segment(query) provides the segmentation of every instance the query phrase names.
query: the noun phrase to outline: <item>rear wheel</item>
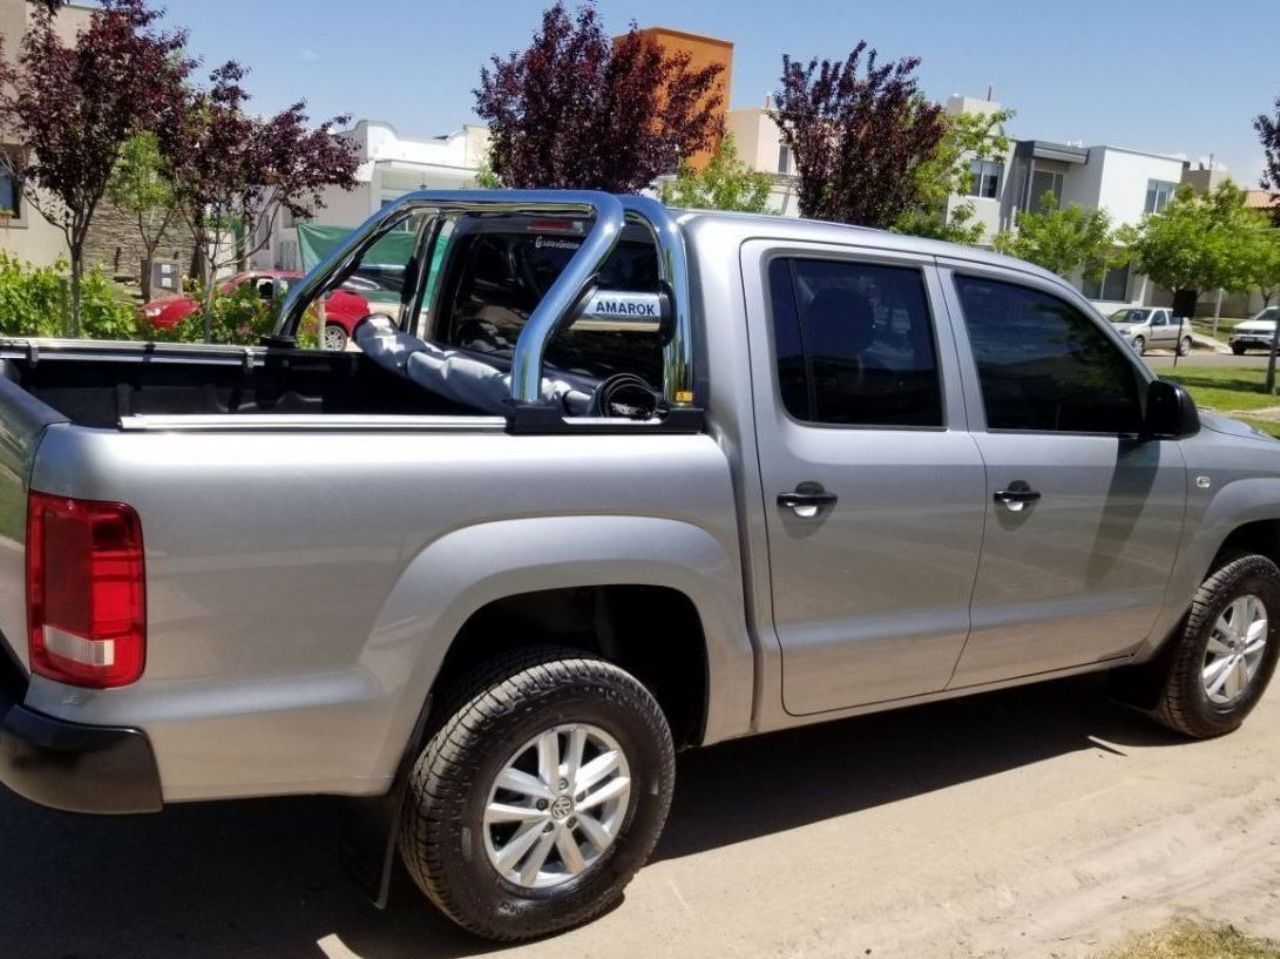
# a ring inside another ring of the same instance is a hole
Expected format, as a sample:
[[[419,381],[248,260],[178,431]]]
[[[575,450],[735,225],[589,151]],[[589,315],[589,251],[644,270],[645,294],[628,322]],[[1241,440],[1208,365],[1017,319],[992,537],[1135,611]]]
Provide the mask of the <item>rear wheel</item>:
[[[666,721],[654,697],[631,675],[606,661],[572,650],[535,650],[512,654],[498,660],[460,688],[457,704],[416,761],[402,817],[400,849],[408,870],[428,898],[458,924],[479,935],[498,940],[516,940],[549,934],[589,921],[615,904],[633,875],[647,859],[665,822],[674,782],[674,750]]]
[[[1166,725],[1189,736],[1205,738],[1236,730],[1264,693],[1280,656],[1280,570],[1272,560],[1257,554],[1235,554],[1215,570],[1198,591],[1172,654],[1155,716]]]
[[[1135,351],[1141,355],[1145,353],[1146,342],[1144,336],[1135,336],[1132,342],[1132,346]]]

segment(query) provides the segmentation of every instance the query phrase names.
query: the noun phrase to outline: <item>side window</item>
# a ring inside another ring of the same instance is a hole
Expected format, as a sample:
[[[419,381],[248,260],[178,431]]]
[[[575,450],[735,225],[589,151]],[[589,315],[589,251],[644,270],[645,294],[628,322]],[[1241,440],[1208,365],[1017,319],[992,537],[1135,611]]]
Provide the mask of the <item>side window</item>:
[[[1057,297],[1019,285],[974,277],[956,276],[966,327],[976,362],[989,429],[1106,433],[1136,433],[1141,425],[1138,371],[1088,316]]]
[[[1164,326],[1168,325],[1168,318],[1166,313],[1162,310],[1158,310],[1153,313],[1152,320],[1152,326]]]
[[[780,392],[785,409],[795,418],[815,423],[875,426],[943,426],[942,401],[932,321],[921,272],[915,268],[816,259],[778,258],[769,263],[769,281]]]

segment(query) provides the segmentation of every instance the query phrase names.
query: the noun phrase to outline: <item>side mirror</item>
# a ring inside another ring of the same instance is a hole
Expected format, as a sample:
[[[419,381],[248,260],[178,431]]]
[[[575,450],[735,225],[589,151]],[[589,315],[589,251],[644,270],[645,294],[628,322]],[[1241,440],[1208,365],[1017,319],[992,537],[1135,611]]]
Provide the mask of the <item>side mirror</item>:
[[[1189,393],[1180,385],[1172,381],[1157,379],[1148,384],[1143,432],[1145,436],[1153,438],[1178,439],[1192,436],[1199,432],[1200,424],[1197,408]]]

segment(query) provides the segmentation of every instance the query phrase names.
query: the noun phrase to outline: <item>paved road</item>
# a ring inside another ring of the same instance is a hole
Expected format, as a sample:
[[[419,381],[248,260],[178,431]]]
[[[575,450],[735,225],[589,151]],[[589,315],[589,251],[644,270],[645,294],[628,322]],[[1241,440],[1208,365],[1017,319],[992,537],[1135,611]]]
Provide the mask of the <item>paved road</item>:
[[[1091,679],[1016,690],[727,744],[681,758],[676,804],[654,862],[639,874],[622,906],[586,929],[503,953],[509,957],[797,956],[824,957],[1082,956],[1130,928],[1155,923],[1177,909],[1192,909],[1280,937],[1280,693],[1273,691],[1244,731],[1217,741],[1185,744],[1104,700]],[[0,955],[17,959],[316,959],[434,959],[487,953],[488,946],[459,933],[424,906],[401,875],[388,913],[375,913],[347,884],[336,866],[335,801],[300,799],[180,806],[153,817],[106,820],[49,814],[6,794],[0,798]]]

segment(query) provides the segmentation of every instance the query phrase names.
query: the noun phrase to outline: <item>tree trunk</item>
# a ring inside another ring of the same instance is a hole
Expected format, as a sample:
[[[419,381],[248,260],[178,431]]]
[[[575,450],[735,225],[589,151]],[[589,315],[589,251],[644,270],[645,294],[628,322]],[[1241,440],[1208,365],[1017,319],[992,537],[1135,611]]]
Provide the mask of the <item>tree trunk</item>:
[[[203,334],[205,343],[212,343],[212,317],[214,300],[216,291],[214,277],[211,270],[204,292],[203,323],[204,330]]]
[[[1276,352],[1280,347],[1280,322],[1277,322],[1274,329],[1271,347],[1269,353],[1264,390],[1269,396],[1275,392],[1276,370]]]
[[[83,243],[76,243],[71,247],[70,310],[71,327],[70,334],[74,339],[81,336],[81,282],[83,267]]]

